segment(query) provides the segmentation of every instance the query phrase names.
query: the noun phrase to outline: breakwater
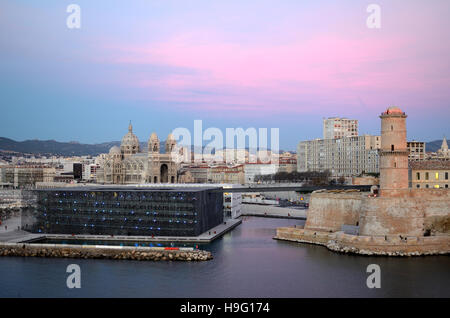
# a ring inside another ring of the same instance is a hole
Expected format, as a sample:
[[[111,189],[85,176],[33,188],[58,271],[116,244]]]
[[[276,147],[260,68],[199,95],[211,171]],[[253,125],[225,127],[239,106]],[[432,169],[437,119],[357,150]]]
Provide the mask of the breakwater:
[[[149,247],[108,246],[88,245],[72,245],[50,244],[5,243],[0,243],[0,256],[40,257],[67,258],[100,259],[131,260],[154,261],[206,261],[212,259],[212,255],[210,252],[191,248]]]

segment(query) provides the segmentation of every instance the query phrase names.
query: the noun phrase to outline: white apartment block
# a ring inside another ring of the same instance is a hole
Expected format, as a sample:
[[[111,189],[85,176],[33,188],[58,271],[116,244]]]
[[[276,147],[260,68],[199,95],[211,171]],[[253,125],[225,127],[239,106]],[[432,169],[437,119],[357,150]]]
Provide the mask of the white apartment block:
[[[409,150],[409,154],[408,158],[410,161],[425,160],[426,158],[425,142],[415,141],[408,141],[407,144],[407,149]]]
[[[82,179],[85,180],[90,180],[88,181],[94,180],[94,182],[97,178],[97,169],[101,167],[100,166],[96,164],[84,164],[83,166],[83,170],[82,175],[83,173]]]
[[[334,117],[330,118],[323,118],[323,139],[337,139],[347,137],[353,137],[358,136],[358,120],[349,119],[345,118]]]
[[[336,177],[341,176],[347,177],[359,175],[363,172],[368,173],[379,173],[379,150],[381,146],[381,136],[364,135],[337,139],[319,139],[308,141],[303,141],[298,144],[297,151],[297,172],[303,172],[312,171],[321,172],[329,170],[332,176]]]
[[[245,178],[245,182],[246,184],[255,182],[254,180],[255,176],[260,175],[269,175],[277,173],[280,165],[276,164],[252,163],[247,163],[244,168]]]
[[[245,149],[220,149],[215,152],[215,158],[217,162],[225,162],[235,164],[237,163],[242,164],[248,161],[249,157],[249,151]]]

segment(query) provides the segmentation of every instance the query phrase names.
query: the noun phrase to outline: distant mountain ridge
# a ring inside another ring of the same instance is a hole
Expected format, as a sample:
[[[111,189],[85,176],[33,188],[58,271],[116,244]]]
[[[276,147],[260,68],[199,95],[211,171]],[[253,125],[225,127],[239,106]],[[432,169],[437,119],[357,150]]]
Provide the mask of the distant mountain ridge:
[[[65,142],[60,142],[53,140],[41,140],[33,139],[35,140],[16,141],[8,138],[0,137],[0,151],[11,151],[26,154],[42,155],[47,156],[53,155],[66,156],[96,156],[102,153],[108,153],[111,147],[116,146],[120,147],[121,141],[116,141],[107,142],[96,144],[83,144],[75,141]],[[147,142],[140,142],[141,149],[142,153],[148,151],[148,146]],[[165,141],[160,141],[160,153],[165,153]],[[192,147],[193,152],[194,147]]]
[[[60,142],[53,140],[34,140],[16,141],[8,138],[0,137],[0,151],[12,151],[27,154],[50,155],[73,156],[95,156],[104,153],[108,153],[110,148],[114,146],[120,146],[120,141],[114,141],[95,144],[83,144],[75,141],[65,142]],[[443,140],[437,140],[426,143],[426,152],[436,152],[441,146]],[[142,151],[147,151],[147,142],[140,142]],[[161,141],[160,144],[161,153],[164,153],[165,147],[165,141]],[[193,151],[194,147],[190,149]]]
[[[443,141],[443,139],[439,140],[437,140],[429,142],[426,143],[425,148],[426,152],[435,152],[440,149]]]
[[[0,137],[0,150],[9,151],[14,151],[24,153],[46,155],[78,156],[87,156],[89,155],[94,156],[103,153],[108,152],[110,147],[120,145],[120,142],[116,141],[97,144],[84,144],[73,142],[61,142],[54,140],[34,140],[16,141],[8,138]]]
[[[50,155],[73,156],[82,156],[87,155],[95,156],[102,153],[108,153],[110,148],[114,146],[120,146],[120,141],[107,142],[96,144],[82,144],[74,141],[68,142],[60,142],[53,140],[28,140],[19,142],[8,138],[0,137],[0,151],[12,151],[29,154]],[[147,142],[141,142],[141,147],[147,147]]]

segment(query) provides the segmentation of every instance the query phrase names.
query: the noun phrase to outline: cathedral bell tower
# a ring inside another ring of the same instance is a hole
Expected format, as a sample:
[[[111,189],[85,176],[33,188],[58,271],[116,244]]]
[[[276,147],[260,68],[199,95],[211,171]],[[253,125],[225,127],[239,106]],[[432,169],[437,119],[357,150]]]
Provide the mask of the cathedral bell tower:
[[[150,137],[148,143],[148,158],[149,162],[148,169],[148,183],[161,183],[160,168],[160,141],[157,135],[153,132]]]

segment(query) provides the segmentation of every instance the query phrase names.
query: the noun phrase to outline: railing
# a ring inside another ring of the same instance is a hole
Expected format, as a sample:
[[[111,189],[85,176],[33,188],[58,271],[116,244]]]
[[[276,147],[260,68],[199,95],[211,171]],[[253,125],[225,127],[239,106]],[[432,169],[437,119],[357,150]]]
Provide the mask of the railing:
[[[220,189],[222,188],[213,189],[212,192],[238,192],[242,193],[253,192],[273,192],[286,191],[307,192],[311,192],[322,189],[329,190],[351,190],[370,191],[372,185],[321,185],[317,186],[280,186],[276,187],[262,186],[254,186],[234,188]]]

